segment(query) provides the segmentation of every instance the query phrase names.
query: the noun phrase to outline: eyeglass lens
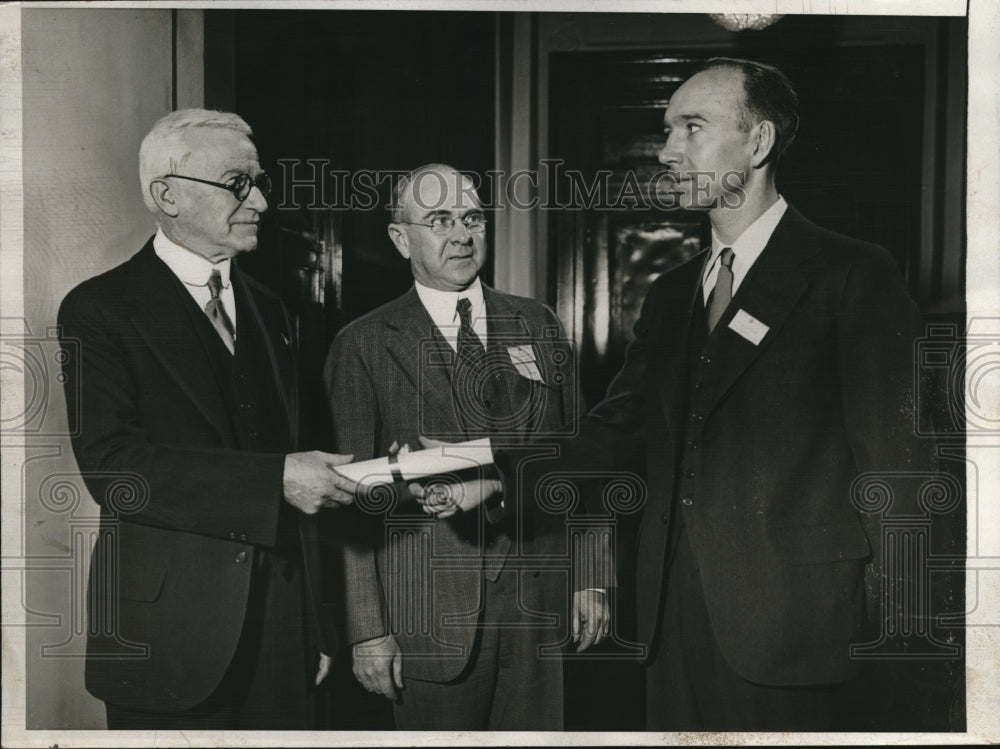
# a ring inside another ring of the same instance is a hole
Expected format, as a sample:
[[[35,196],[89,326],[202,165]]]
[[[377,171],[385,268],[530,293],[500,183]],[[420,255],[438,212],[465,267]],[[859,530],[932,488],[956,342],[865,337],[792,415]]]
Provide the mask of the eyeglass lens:
[[[477,233],[485,230],[486,224],[486,218],[484,214],[480,213],[473,213],[465,216],[460,219],[468,231]],[[448,216],[438,216],[433,219],[431,223],[431,228],[436,233],[444,235],[450,233],[453,229],[458,219]]]
[[[239,175],[234,182],[232,188],[235,195],[239,200],[246,200],[250,193],[253,186],[257,187],[265,198],[269,196],[272,186],[271,178],[264,172],[262,172],[252,179],[249,175],[244,173]]]

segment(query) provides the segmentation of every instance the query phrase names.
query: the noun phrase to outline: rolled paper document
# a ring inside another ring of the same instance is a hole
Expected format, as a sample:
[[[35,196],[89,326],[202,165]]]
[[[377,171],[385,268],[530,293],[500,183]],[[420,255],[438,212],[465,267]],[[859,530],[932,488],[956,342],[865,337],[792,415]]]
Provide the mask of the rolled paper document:
[[[407,481],[456,472],[476,467],[490,466],[494,463],[490,437],[465,442],[448,444],[423,450],[400,453],[386,457],[336,466],[336,472],[356,482],[366,488],[382,484],[389,484],[400,480]]]

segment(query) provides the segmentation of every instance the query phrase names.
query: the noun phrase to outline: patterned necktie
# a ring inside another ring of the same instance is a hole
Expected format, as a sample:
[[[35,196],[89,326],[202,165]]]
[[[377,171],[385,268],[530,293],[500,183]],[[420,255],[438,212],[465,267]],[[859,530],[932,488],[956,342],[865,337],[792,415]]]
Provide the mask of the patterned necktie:
[[[710,294],[707,307],[709,332],[713,331],[732,298],[733,277],[732,266],[734,255],[732,249],[727,247],[722,250],[717,278],[714,288]]]
[[[235,352],[235,330],[231,319],[227,313],[223,301],[220,297],[222,286],[222,281],[219,269],[214,269],[211,274],[207,283],[211,298],[205,306],[205,311],[210,320],[231,353]]]
[[[482,413],[483,384],[483,364],[485,357],[485,352],[478,336],[472,327],[471,312],[471,301],[467,298],[462,298],[457,301],[457,311],[460,318],[460,326],[457,342],[457,353],[455,367],[452,381],[455,399],[460,413],[466,416]]]
[[[457,341],[457,347],[458,359],[463,363],[469,365],[475,364],[485,353],[480,339],[472,326],[471,311],[471,301],[467,298],[460,298],[457,302],[457,312],[460,318],[460,328]]]

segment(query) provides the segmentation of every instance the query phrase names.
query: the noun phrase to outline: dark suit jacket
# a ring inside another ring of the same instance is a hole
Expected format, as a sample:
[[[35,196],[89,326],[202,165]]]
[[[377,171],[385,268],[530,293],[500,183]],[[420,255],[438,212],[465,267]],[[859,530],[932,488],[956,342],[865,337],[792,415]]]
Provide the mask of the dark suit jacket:
[[[191,311],[200,312],[181,282],[156,255],[151,242],[124,264],[80,284],[65,297],[58,314],[62,338],[79,340],[81,367],[65,369],[69,414],[80,413],[79,434],[72,442],[80,471],[94,499],[101,505],[104,529],[93,553],[88,601],[90,625],[86,679],[87,689],[98,698],[131,708],[176,711],[195,706],[212,692],[229,666],[243,628],[255,546],[274,546],[283,496],[284,454],[260,454],[239,450],[226,401],[220,392],[201,338],[191,327]],[[277,425],[293,452],[297,426],[296,380],[289,322],[279,299],[233,267],[233,283],[245,293],[253,319],[238,319],[238,326],[257,325],[263,331],[272,369],[261,376],[277,387],[288,423]],[[314,527],[302,522],[308,574],[315,569],[309,562],[315,554]],[[132,497],[121,486],[133,486]]]
[[[673,501],[677,501],[698,565],[715,639],[732,668],[746,679],[766,685],[795,685],[839,681],[855,673],[848,646],[859,638],[866,611],[865,570],[880,558],[878,518],[862,515],[852,503],[852,484],[863,472],[929,470],[929,449],[913,437],[913,346],[920,320],[893,259],[882,248],[822,230],[789,207],[762,254],[749,272],[709,340],[704,358],[689,370],[689,336],[693,309],[699,304],[705,253],[657,278],[647,295],[623,369],[581,428],[580,438],[564,446],[563,468],[624,464],[645,453],[648,494],[637,540],[638,636],[647,649],[657,640],[658,610],[663,595]],[[727,326],[741,309],[769,327],[758,346]],[[870,586],[871,602],[878,604],[878,589]]]
[[[458,676],[467,661],[475,635],[483,566],[495,571],[504,565],[519,567],[521,607],[538,613],[539,641],[558,642],[564,637],[566,602],[573,588],[604,587],[612,582],[597,569],[582,563],[571,572],[565,513],[540,511],[512,516],[510,533],[497,537],[484,521],[481,509],[435,522],[402,494],[385,506],[358,513],[358,522],[345,543],[346,628],[348,641],[356,643],[392,632],[404,653],[406,675],[441,682]],[[419,435],[452,441],[468,439],[453,395],[449,375],[454,352],[437,330],[413,288],[407,294],[345,327],[334,341],[327,360],[325,380],[331,403],[336,450],[362,460],[386,455],[394,440],[420,450]],[[522,416],[499,441],[512,445],[525,442],[532,434],[554,434],[571,422],[576,412],[574,356],[552,311],[533,300],[515,297],[484,287],[490,350],[509,360],[508,347],[531,346],[543,383],[507,371],[502,376],[509,395]]]

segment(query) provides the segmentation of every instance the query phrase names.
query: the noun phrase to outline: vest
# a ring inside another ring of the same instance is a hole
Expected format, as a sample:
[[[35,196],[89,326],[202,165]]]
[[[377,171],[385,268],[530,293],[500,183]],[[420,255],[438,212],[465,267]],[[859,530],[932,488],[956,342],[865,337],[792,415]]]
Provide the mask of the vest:
[[[683,529],[683,507],[694,502],[696,491],[697,452],[700,446],[704,426],[706,381],[711,373],[712,362],[706,351],[710,335],[707,324],[707,312],[702,294],[700,292],[692,310],[686,356],[687,362],[685,373],[685,398],[682,411],[685,421],[684,433],[676,459],[675,482],[671,503],[671,528],[669,538],[668,565],[677,547],[676,542]]]
[[[485,358],[475,369],[475,377],[456,379],[454,366],[448,370],[452,386],[454,408],[468,440],[493,437],[498,444],[511,441],[522,441],[513,434],[523,434],[519,408],[530,394],[530,386],[516,371],[505,348],[494,336],[488,336]],[[512,515],[508,515],[497,524],[485,524],[483,540],[484,573],[487,580],[496,581],[511,546],[514,527]],[[473,528],[472,524],[480,525],[480,513],[470,513],[458,521],[472,537],[478,536],[478,528]],[[443,338],[434,325],[435,336]],[[525,524],[522,517],[521,531],[526,531]]]
[[[195,305],[191,305],[194,328],[200,336],[228,412],[238,446],[241,451],[264,453],[288,453],[293,444],[278,387],[272,376],[272,367],[262,331],[247,296],[248,292],[234,281],[234,292],[236,303],[237,334],[235,353],[231,354],[205,314]],[[282,500],[279,515],[277,542],[273,554],[289,560],[300,560],[301,547],[295,510]]]

